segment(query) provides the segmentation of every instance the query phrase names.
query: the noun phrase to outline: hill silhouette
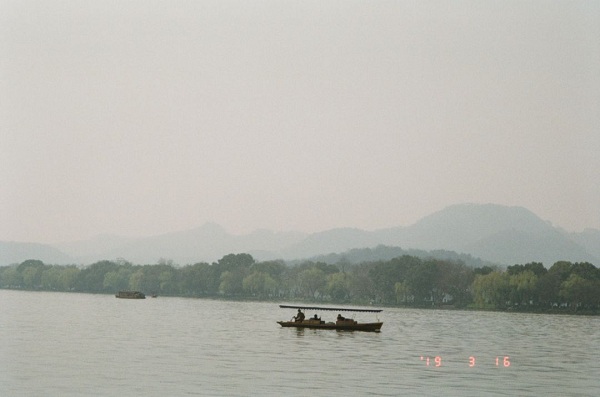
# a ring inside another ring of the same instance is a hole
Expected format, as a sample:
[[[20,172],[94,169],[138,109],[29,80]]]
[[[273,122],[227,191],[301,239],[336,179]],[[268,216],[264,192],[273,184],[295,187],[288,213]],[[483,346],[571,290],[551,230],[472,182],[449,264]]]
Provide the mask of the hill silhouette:
[[[275,232],[262,229],[243,235],[233,235],[218,225],[211,223],[190,230],[134,239],[115,236],[101,236],[95,239],[52,246],[42,244],[5,242],[0,244],[0,265],[18,263],[28,259],[39,259],[50,264],[64,264],[68,263],[89,264],[99,260],[123,258],[134,263],[152,264],[164,259],[182,265],[200,262],[212,262],[229,253],[249,253],[259,260],[283,259],[288,261],[319,257],[323,258],[333,254],[347,254],[353,250],[372,249],[381,246],[399,249],[403,252],[418,251],[444,253],[448,256],[462,256],[465,261],[511,265],[519,263],[542,262],[548,267],[558,260],[597,262],[600,255],[600,231],[591,228],[579,233],[569,233],[540,218],[526,208],[505,206],[493,204],[459,204],[447,207],[423,218],[413,225],[369,231],[353,228],[338,228],[310,234],[295,232]]]

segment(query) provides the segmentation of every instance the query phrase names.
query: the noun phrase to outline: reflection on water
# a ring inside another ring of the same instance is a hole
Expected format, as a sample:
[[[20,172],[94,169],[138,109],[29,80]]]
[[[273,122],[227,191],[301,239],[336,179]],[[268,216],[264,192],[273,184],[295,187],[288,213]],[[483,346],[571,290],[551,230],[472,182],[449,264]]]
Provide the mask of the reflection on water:
[[[96,295],[7,291],[0,291],[0,395],[41,395],[48,396],[115,395],[176,396],[189,394],[213,396],[282,395],[300,396],[308,393],[323,396],[374,395],[380,396],[415,395],[510,395],[596,395],[600,385],[600,318],[506,313],[386,309],[378,316],[384,323],[381,333],[353,332],[282,328],[275,321],[291,318],[293,313],[272,303],[231,302],[176,298],[120,300],[108,295]],[[372,314],[360,313],[355,316],[360,321],[373,321]],[[333,320],[337,313],[319,313],[325,321]],[[508,357],[509,366],[504,366],[504,357]]]

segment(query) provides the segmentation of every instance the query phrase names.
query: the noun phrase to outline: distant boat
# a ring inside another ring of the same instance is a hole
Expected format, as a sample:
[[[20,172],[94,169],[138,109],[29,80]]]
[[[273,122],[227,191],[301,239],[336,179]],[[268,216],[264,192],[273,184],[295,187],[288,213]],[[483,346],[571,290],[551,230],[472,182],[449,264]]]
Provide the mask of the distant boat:
[[[128,299],[146,299],[145,295],[141,292],[137,291],[119,291],[115,296],[117,297],[115,298]]]
[[[359,309],[303,306],[280,305],[281,308],[289,308],[298,309],[298,315],[293,317],[291,321],[278,321],[277,323],[284,327],[340,330],[351,331],[364,331],[379,332],[384,322],[360,323],[352,319],[347,319],[339,314],[335,322],[326,322],[321,320],[316,314],[311,318],[305,318],[301,310],[328,311],[342,311],[378,313],[383,310],[377,309]]]

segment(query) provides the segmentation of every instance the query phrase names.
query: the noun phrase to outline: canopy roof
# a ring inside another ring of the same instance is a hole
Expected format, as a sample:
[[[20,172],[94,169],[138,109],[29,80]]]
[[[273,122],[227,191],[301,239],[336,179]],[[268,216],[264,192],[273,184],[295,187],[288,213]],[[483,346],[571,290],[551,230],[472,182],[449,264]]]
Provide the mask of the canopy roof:
[[[282,308],[300,309],[307,310],[340,311],[366,312],[370,312],[375,313],[382,312],[382,309],[358,309],[343,307],[337,307],[339,308],[331,307],[327,307],[307,306],[285,305],[278,305]]]

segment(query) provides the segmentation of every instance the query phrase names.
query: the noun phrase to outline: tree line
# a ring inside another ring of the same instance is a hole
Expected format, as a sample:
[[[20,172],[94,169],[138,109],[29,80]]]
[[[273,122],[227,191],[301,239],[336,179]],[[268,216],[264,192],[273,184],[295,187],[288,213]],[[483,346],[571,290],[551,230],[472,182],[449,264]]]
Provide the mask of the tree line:
[[[184,266],[176,266],[170,261],[162,260],[152,265],[136,265],[124,260],[100,261],[84,268],[73,265],[49,265],[37,260],[29,260],[10,266],[0,267],[0,288],[97,293],[113,293],[120,290],[137,290],[147,293],[171,296],[198,297],[221,297],[235,299],[289,300],[419,307],[449,307],[506,310],[573,312],[597,313],[600,308],[600,270],[590,263],[561,261],[546,269],[542,263],[534,262],[510,266],[505,270],[490,266],[474,267],[450,260],[428,259],[405,255],[393,259],[355,264],[344,263],[330,264],[308,261],[291,266],[280,260],[256,262],[248,253],[226,255],[212,264],[203,262]]]

